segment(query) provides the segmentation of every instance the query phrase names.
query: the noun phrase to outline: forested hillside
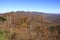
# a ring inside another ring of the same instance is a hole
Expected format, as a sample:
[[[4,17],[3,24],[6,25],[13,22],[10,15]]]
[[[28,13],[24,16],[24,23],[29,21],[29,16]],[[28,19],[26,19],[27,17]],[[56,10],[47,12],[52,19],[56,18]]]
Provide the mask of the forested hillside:
[[[60,14],[51,14],[40,12],[22,12],[19,11],[15,12],[10,12],[2,14],[0,14],[0,40],[60,40]]]

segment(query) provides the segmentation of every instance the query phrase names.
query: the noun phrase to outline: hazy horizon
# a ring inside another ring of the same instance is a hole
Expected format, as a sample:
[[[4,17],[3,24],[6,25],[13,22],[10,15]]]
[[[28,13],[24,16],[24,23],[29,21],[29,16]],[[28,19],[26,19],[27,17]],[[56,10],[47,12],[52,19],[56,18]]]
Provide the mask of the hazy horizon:
[[[34,11],[39,12],[52,13],[56,13],[60,14],[60,1],[58,0],[0,0],[0,13],[3,13],[13,11]]]

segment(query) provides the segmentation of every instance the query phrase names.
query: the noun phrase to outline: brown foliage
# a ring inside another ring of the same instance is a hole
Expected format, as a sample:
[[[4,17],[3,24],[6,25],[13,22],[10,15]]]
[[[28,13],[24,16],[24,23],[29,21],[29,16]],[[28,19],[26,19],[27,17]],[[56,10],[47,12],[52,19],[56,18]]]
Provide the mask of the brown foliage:
[[[57,25],[60,24],[60,23],[59,23],[60,21],[58,22],[58,20],[54,20],[54,17],[52,17],[50,15],[52,15],[52,14],[49,14],[49,17],[48,14],[40,13],[40,14],[34,14],[34,13],[30,13],[30,12],[10,12],[10,13],[7,13],[3,15],[0,15],[0,16],[2,16],[7,19],[6,20],[4,24],[0,25],[0,29],[3,29],[3,30],[9,31],[11,33],[9,34],[10,36],[8,36],[10,38],[9,40],[59,40],[60,37],[59,35],[60,35],[60,29],[58,29],[60,26],[57,28]],[[58,17],[56,19],[59,19]],[[58,34],[58,31],[59,31],[59,34]],[[55,23],[54,21],[56,21]],[[49,20],[49,19],[51,19]],[[57,29],[56,28],[57,28]],[[7,34],[7,33],[6,33]]]

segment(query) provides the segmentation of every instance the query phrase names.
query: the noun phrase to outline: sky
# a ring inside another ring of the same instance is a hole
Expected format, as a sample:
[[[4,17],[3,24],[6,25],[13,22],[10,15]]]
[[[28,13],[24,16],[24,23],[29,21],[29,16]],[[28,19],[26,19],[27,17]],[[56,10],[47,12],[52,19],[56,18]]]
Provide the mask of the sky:
[[[60,13],[60,0],[0,0],[0,13],[8,12],[13,11],[33,11],[40,12],[53,13]]]

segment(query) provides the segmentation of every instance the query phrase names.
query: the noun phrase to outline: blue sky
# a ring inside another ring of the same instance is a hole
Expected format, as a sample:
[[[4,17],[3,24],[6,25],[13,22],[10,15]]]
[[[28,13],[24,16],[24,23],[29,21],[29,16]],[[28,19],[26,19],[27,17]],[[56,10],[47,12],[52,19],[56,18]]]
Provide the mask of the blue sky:
[[[53,13],[60,13],[60,0],[0,0],[0,13],[12,11],[35,11],[40,12]]]

